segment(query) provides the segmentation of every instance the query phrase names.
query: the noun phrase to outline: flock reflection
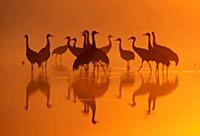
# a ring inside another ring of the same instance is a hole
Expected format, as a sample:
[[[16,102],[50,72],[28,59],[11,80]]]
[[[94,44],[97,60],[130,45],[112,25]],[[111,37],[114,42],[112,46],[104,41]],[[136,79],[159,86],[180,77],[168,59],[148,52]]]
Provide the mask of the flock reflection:
[[[117,79],[112,77],[112,72],[102,73],[97,73],[86,71],[81,71],[76,73],[71,72],[73,74],[67,74],[71,80],[67,80],[66,87],[67,96],[63,94],[67,99],[67,101],[71,101],[74,103],[81,103],[83,106],[81,110],[83,114],[90,116],[92,124],[96,124],[98,121],[96,119],[96,113],[98,110],[98,106],[96,102],[97,98],[102,98],[104,101],[103,97],[109,90],[116,91],[113,93],[117,93],[119,99],[122,98],[122,92],[127,94],[126,90],[132,89],[133,91],[132,95],[128,96],[129,98],[127,103],[131,101],[130,106],[134,107],[137,106],[137,97],[140,96],[148,96],[148,97],[145,103],[147,102],[147,114],[150,115],[152,111],[156,109],[156,102],[157,98],[165,97],[177,89],[179,82],[177,75],[171,75],[164,78],[159,77],[159,75],[154,76],[150,73],[151,74],[137,74],[133,72],[129,71],[121,73],[121,75],[118,71],[118,75]],[[26,97],[25,110],[28,110],[30,106],[30,96],[37,92],[40,92],[46,96],[46,104],[47,108],[51,108],[50,99],[50,93],[51,87],[50,82],[46,75],[40,74],[35,79],[33,75],[31,75],[31,78],[26,87]],[[118,85],[117,86],[115,80],[119,80]],[[109,95],[112,100],[113,95]],[[70,73],[68,69],[66,73]],[[34,102],[33,98],[31,102]],[[114,89],[118,88],[119,90]]]
[[[156,76],[156,81],[151,80],[151,73],[147,79],[148,80],[144,82],[143,75],[140,74],[141,80],[141,84],[134,92],[132,96],[132,104],[130,104],[134,107],[136,104],[136,99],[135,101],[136,96],[144,95],[148,94],[148,109],[147,113],[150,114],[151,112],[151,110],[155,110],[156,104],[156,100],[157,98],[165,96],[173,92],[178,86],[178,76],[176,75],[175,79],[171,81],[168,78],[168,76],[165,80],[164,78],[161,84],[159,76]]]

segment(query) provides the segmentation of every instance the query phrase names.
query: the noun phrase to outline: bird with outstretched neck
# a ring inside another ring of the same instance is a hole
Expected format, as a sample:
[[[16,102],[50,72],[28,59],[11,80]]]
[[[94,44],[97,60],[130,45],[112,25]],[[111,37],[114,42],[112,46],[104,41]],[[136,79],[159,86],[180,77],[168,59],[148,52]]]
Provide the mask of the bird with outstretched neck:
[[[164,46],[162,46],[158,44],[157,45],[155,34],[156,33],[152,32],[153,40],[153,47],[158,50],[171,61],[174,61],[176,65],[177,66],[179,62],[179,58],[177,54],[169,48]]]
[[[114,41],[119,41],[119,49],[121,58],[125,60],[126,62],[127,60],[127,68],[129,71],[130,67],[129,63],[130,61],[135,59],[135,55],[132,51],[126,50],[123,49],[121,44],[122,42],[121,38],[119,38]]]
[[[99,49],[97,48],[96,47],[95,35],[99,33],[95,31],[92,31],[92,44],[91,48],[88,49],[83,51],[77,58],[74,62],[73,66],[73,70],[77,70],[79,67],[80,66],[88,65],[91,62],[93,62],[95,68],[96,63],[98,63],[103,66],[105,66],[101,63],[105,63],[108,67],[109,63],[109,59],[108,56]]]
[[[38,64],[39,68],[41,65],[43,70],[43,62],[45,62],[45,70],[47,70],[47,62],[50,56],[50,39],[48,38],[53,37],[51,34],[47,34],[46,37],[47,42],[45,47],[40,50],[38,54]]]
[[[31,71],[33,71],[33,65],[38,62],[38,53],[31,49],[30,50],[29,43],[29,38],[27,33],[24,37],[26,40],[26,56],[29,61],[31,65]]]
[[[52,56],[55,55],[56,63],[57,65],[57,56],[60,55],[60,64],[62,64],[62,55],[66,52],[68,47],[66,46],[68,45],[63,45],[65,46],[61,46],[54,49],[52,53]]]
[[[75,38],[71,39],[68,35],[65,39],[67,39],[67,46],[72,54],[76,57],[77,57],[83,52],[84,48],[76,47],[76,46],[77,39]],[[74,41],[74,42],[73,46],[70,45],[70,39]]]
[[[132,45],[133,50],[136,52],[141,59],[141,65],[138,70],[138,73],[140,71],[143,66],[143,62],[146,61],[148,63],[150,70],[151,71],[152,71],[151,64],[150,66],[150,61],[153,60],[153,56],[151,55],[153,55],[149,50],[137,47],[135,45],[136,38],[133,36],[129,38],[129,40],[133,40]]]
[[[108,36],[108,41],[109,41],[108,45],[105,46],[100,48],[100,50],[104,52],[106,54],[108,54],[110,52],[112,45],[111,37],[112,38],[114,37],[111,35]]]

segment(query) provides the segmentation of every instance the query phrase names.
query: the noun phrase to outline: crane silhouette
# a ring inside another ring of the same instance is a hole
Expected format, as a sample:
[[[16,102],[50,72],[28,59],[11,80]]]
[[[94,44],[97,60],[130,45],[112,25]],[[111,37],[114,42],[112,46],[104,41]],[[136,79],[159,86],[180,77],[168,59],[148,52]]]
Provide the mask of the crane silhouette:
[[[30,50],[29,43],[29,38],[27,33],[24,37],[26,40],[26,56],[29,61],[31,65],[31,71],[33,71],[33,65],[38,62],[38,53],[31,49]]]
[[[176,65],[177,66],[179,62],[179,58],[177,54],[169,48],[165,47],[166,46],[162,46],[158,44],[157,45],[155,34],[156,33],[152,32],[153,40],[153,47],[158,50],[162,53],[163,53],[163,55],[167,57],[170,61],[174,61]]]
[[[42,68],[43,70],[43,66],[42,63],[45,62],[45,68],[47,71],[47,62],[50,56],[50,42],[49,38],[54,36],[50,35],[52,34],[47,34],[46,37],[47,41],[46,46],[39,51],[38,55],[38,59],[39,61],[38,62],[39,68],[42,64]]]
[[[104,65],[103,64],[104,62],[107,66],[108,68],[109,63],[109,59],[107,55],[100,50],[101,49],[96,48],[95,35],[99,33],[95,31],[93,31],[92,34],[92,47],[82,52],[77,58],[74,62],[73,66],[73,70],[77,70],[79,67],[80,66],[88,65],[91,62],[95,63],[94,64],[94,68],[96,64],[97,63],[99,63],[103,67]]]
[[[160,72],[159,71],[159,66],[160,62],[163,66],[162,72],[163,71],[164,73],[164,64],[167,68],[167,72],[168,70],[168,66],[169,68],[170,63],[169,59],[161,52],[156,48],[154,47],[152,47],[151,42],[151,37],[150,33],[146,32],[148,33],[143,34],[143,36],[148,36],[148,48],[149,52],[153,55],[153,59],[156,63],[156,73]]]
[[[108,54],[111,49],[112,45],[111,38],[113,38],[113,36],[111,35],[108,36],[108,41],[109,41],[108,45],[105,46],[100,48],[100,50],[104,52],[106,54]]]
[[[122,44],[121,46],[122,41],[121,38],[119,38],[114,41],[119,41],[119,49],[121,58],[127,61],[127,69],[129,70],[130,69],[129,62],[130,61],[135,59],[135,54],[131,51],[122,49]]]
[[[148,64],[151,71],[152,71],[152,69],[149,61],[154,60],[154,56],[153,56],[152,52],[149,51],[149,50],[141,48],[136,47],[135,44],[136,38],[133,36],[129,38],[129,40],[133,40],[132,45],[133,50],[138,54],[141,59],[141,65],[138,70],[138,73],[140,71],[143,66],[143,62],[146,61]]]
[[[66,46],[68,45],[63,45],[65,46],[61,46],[54,49],[52,53],[52,57],[53,55],[57,55],[55,56],[56,58],[55,57],[56,60],[56,65],[57,63],[57,56],[60,55],[60,64],[62,64],[62,55],[66,52],[68,47]]]
[[[77,39],[75,38],[71,39],[68,35],[65,39],[67,39],[68,40],[67,45],[67,46],[72,54],[77,57],[83,52],[84,48],[76,47],[76,43]],[[70,39],[73,40],[74,40],[74,43],[72,47],[70,44]]]

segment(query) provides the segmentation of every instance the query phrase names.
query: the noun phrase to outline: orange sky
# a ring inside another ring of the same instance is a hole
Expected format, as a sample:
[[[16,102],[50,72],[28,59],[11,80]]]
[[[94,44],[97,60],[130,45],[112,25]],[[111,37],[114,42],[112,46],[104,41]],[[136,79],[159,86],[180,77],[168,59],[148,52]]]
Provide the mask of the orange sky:
[[[136,35],[137,39],[137,45],[141,47],[146,47],[146,39],[140,35],[148,31],[155,31],[157,34],[158,43],[168,46],[178,53],[183,63],[181,63],[186,65],[187,61],[197,62],[199,57],[198,53],[200,44],[198,36],[200,19],[199,20],[200,8],[199,10],[200,2],[196,0],[185,1],[181,0],[169,0],[164,2],[159,0],[103,0],[99,1],[95,0],[59,0],[55,1],[51,0],[17,0],[13,1],[9,0],[0,0],[0,46],[2,50],[0,52],[2,54],[1,59],[6,59],[5,55],[8,47],[12,47],[14,56],[10,58],[15,58],[21,56],[20,52],[24,52],[24,42],[23,35],[28,32],[30,36],[31,47],[38,51],[44,44],[44,37],[47,32],[51,32],[55,36],[52,42],[52,48],[64,43],[63,39],[66,35],[77,36],[80,40],[80,31],[84,29],[94,30],[95,29],[101,33],[97,38],[99,46],[107,44],[107,39],[105,39],[108,34],[112,34],[116,37],[121,36],[124,40],[124,48],[131,48],[130,44],[126,39],[131,35]],[[79,45],[82,45],[82,41],[78,41]],[[118,56],[118,52],[114,54]]]

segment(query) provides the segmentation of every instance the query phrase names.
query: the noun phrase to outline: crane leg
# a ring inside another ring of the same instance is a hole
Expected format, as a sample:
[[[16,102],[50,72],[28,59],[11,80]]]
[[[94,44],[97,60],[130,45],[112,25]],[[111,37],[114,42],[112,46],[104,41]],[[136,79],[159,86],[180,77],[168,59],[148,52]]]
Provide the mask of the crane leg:
[[[155,74],[158,75],[159,75],[159,63],[156,63],[156,67]]]
[[[153,105],[152,110],[155,110],[156,103],[156,99],[154,97],[153,101]]]
[[[60,55],[60,65],[62,65],[62,55]]]
[[[59,55],[56,55],[55,58],[55,63],[57,66],[57,56]]]
[[[33,70],[33,64],[31,62],[31,73]]]
[[[163,80],[164,82],[164,65],[163,63],[162,72]]]
[[[143,61],[142,59],[141,64],[139,68],[138,71],[139,72],[143,66],[144,59]]]
[[[105,73],[104,65],[100,62],[99,62],[103,69],[104,73]]]
[[[168,80],[168,70],[169,66],[167,66],[166,77]]]
[[[150,70],[150,72],[152,72],[152,68],[149,61],[146,62],[148,63]]]

